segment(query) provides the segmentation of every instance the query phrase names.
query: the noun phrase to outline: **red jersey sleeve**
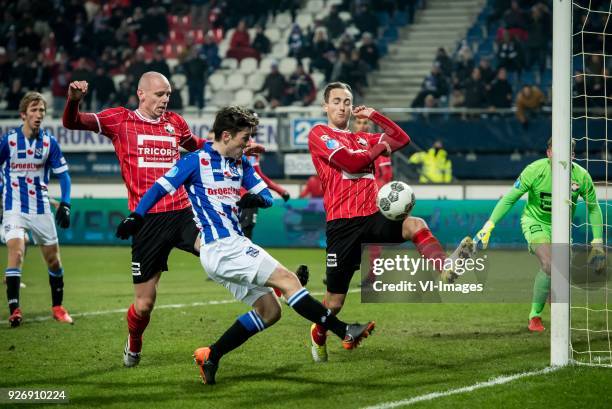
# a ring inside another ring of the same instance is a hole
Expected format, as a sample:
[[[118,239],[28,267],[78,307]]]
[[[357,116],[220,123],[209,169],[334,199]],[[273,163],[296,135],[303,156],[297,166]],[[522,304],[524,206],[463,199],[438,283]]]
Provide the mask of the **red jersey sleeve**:
[[[380,126],[384,131],[382,140],[388,143],[394,152],[397,150],[401,149],[410,143],[410,137],[403,131],[401,127],[391,120],[378,112],[374,111],[370,118],[373,122]]]
[[[109,108],[95,114],[96,119],[98,122],[99,129],[99,133],[103,134],[112,140],[119,134],[121,126],[120,126],[129,110],[123,107],[118,107],[114,108]]]
[[[370,146],[373,146],[381,142],[383,138],[384,133],[373,133],[359,132],[355,135],[365,138],[368,142]]]
[[[68,99],[66,103],[62,118],[63,125],[66,129],[81,130],[86,130],[100,133],[99,124],[95,113],[83,113],[79,112],[79,101],[72,100]]]
[[[187,150],[192,152],[202,148],[204,140],[200,138],[193,134],[189,126],[185,120],[181,115],[174,113],[170,113],[172,116],[172,123],[176,126],[176,130],[179,138],[179,145]]]

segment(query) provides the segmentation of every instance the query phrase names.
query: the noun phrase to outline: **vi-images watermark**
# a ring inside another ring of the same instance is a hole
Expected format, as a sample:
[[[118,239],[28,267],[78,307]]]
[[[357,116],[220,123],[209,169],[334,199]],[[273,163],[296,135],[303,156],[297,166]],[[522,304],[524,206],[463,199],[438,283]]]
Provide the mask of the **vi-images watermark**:
[[[458,259],[447,258],[443,260],[439,259],[427,259],[423,257],[411,257],[407,255],[397,254],[391,257],[380,257],[372,259],[371,270],[371,276],[367,277],[372,290],[376,292],[406,292],[410,293],[445,292],[467,294],[474,292],[482,292],[484,288],[484,283],[471,283],[449,282],[448,277],[453,277],[453,281],[460,279],[467,272],[482,273],[486,268],[486,255],[478,258]]]

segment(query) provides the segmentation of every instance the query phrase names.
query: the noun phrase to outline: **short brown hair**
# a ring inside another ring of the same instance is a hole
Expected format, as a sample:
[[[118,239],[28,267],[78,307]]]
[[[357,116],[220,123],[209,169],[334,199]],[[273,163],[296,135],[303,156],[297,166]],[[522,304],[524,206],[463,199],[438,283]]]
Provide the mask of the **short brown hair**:
[[[218,111],[216,115],[212,130],[214,134],[214,139],[217,141],[221,140],[221,136],[224,131],[229,132],[232,136],[245,129],[255,127],[259,124],[259,120],[256,114],[241,106],[227,106]]]
[[[329,102],[329,98],[330,94],[333,89],[344,89],[348,91],[352,94],[353,94],[350,85],[347,84],[342,82],[333,82],[328,84],[325,88],[324,93],[324,102],[327,103]]]
[[[19,104],[19,113],[25,113],[30,104],[34,102],[42,101],[46,111],[47,107],[47,103],[41,93],[33,91],[28,91],[22,98]]]

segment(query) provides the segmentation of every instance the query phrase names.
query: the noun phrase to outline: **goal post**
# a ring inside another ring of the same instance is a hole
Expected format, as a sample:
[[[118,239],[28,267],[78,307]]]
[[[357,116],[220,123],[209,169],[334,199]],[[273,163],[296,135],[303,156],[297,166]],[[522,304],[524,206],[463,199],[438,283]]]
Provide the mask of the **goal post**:
[[[571,226],[570,221],[571,205],[570,196],[571,142],[572,62],[572,0],[555,0],[553,7],[553,42],[552,65],[552,173],[553,177],[552,196],[552,243],[551,284],[551,343],[550,362],[552,366],[568,365],[570,346],[570,289],[569,282],[570,254],[569,250]]]

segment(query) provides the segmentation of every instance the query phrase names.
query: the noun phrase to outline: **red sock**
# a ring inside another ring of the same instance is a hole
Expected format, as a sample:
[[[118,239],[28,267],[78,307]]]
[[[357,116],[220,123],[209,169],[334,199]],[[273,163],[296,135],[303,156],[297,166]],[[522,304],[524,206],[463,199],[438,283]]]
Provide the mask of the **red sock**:
[[[320,346],[325,344],[326,343],[327,333],[327,329],[320,325],[321,324],[316,324],[313,330],[312,331],[312,337],[315,343]],[[325,302],[323,299],[322,303],[325,307]]]
[[[277,288],[273,288],[273,290],[277,297],[281,297],[282,296],[282,292]]]
[[[424,228],[413,234],[412,240],[416,247],[418,252],[427,259],[432,259],[437,270],[441,271],[445,260],[447,257],[446,253],[439,242],[428,228]]]
[[[137,353],[141,351],[142,347],[142,335],[148,325],[150,320],[150,316],[143,317],[137,314],[135,310],[133,303],[129,308],[127,314],[128,327],[130,339],[130,351]]]

